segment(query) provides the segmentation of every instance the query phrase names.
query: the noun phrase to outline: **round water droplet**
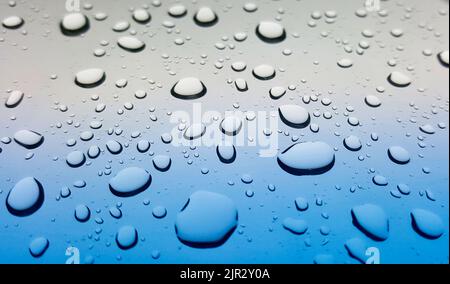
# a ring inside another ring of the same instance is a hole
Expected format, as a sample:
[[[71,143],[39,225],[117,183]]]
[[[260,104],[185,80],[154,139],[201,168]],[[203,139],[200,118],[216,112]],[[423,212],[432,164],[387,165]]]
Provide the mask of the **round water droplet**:
[[[275,68],[269,65],[264,64],[258,66],[253,69],[253,74],[257,79],[262,80],[270,80],[274,78],[276,74]]]
[[[138,52],[143,50],[145,47],[145,43],[135,37],[127,36],[123,36],[125,37],[120,37],[118,40],[118,45],[122,48],[128,51],[134,52]]]
[[[23,130],[19,131],[14,134],[14,138],[15,142],[24,147],[28,149],[34,149],[40,146],[44,141],[44,137],[40,134],[36,132],[28,130]]]
[[[303,128],[307,127],[310,123],[310,115],[308,111],[304,108],[300,106],[296,105],[284,105],[279,107],[279,114],[282,121],[287,125],[294,128]]]
[[[153,208],[152,213],[153,216],[158,219],[162,219],[162,218],[166,217],[167,213],[167,209],[165,207],[161,206],[155,206],[157,207]]]
[[[90,68],[92,69],[88,69],[78,72],[75,77],[75,83],[79,86],[85,88],[91,88],[96,87],[102,84],[106,78],[105,72],[101,69],[97,68]]]
[[[305,143],[297,143],[287,149],[278,156],[278,162],[281,168],[287,172],[294,175],[315,175],[322,174],[330,170],[334,166],[335,160],[335,155],[333,149],[327,144],[323,142],[307,142]]]
[[[85,205],[79,205],[75,208],[75,212],[74,215],[77,221],[81,222],[82,223],[86,222],[89,220],[91,213],[90,214],[90,209]]]
[[[194,17],[194,21],[200,26],[205,27],[213,26],[214,25],[218,22],[218,18],[216,14],[211,8],[207,7],[201,7],[196,13]]]
[[[402,147],[398,146],[393,146],[388,149],[388,155],[391,160],[396,163],[399,164],[403,165],[409,163],[410,161],[410,155],[408,151]]]
[[[65,35],[70,36],[74,36],[79,35],[86,32],[89,28],[90,23],[87,17],[81,13],[69,13],[64,16],[60,24],[62,33]]]
[[[381,102],[379,98],[375,96],[371,95],[369,95],[365,97],[365,101],[368,106],[376,108],[377,107],[381,106]]]
[[[172,95],[177,98],[186,100],[197,99],[204,96],[206,94],[207,90],[207,89],[203,83],[197,78],[193,77],[187,77],[189,78],[184,78],[177,82],[174,86],[171,91]]]
[[[241,130],[243,125],[243,122],[241,118],[236,116],[228,116],[221,122],[220,127],[221,131],[225,134],[230,136],[234,136],[238,134]]]
[[[149,22],[151,20],[151,16],[149,12],[144,9],[136,9],[133,13],[133,19],[137,22],[141,24],[145,24]]]
[[[225,242],[236,228],[238,221],[238,212],[236,207],[231,199],[223,195],[211,192],[203,191],[198,191],[191,195],[185,206],[177,216],[175,226],[176,232],[179,239],[184,243],[189,246],[202,248],[219,246]]]
[[[123,250],[127,250],[132,248],[137,244],[138,240],[138,233],[136,229],[132,226],[122,226],[118,231],[116,235],[116,242],[119,248]]]
[[[116,176],[111,179],[109,183],[110,189],[112,193],[120,197],[129,197],[134,196],[146,190],[150,186],[152,178],[150,174],[145,170],[141,168],[134,167],[130,167],[120,171]]]
[[[42,256],[47,250],[49,246],[49,242],[47,238],[43,237],[38,237],[31,241],[29,245],[29,251],[32,256],[36,258],[38,258]]]
[[[10,16],[4,19],[3,18],[2,25],[6,28],[11,29],[15,29],[19,28],[24,24],[24,20],[20,17],[18,16]]]
[[[123,149],[122,145],[118,142],[114,140],[111,140],[107,142],[106,146],[109,152],[114,155],[117,155],[121,153]]]
[[[158,155],[153,158],[153,164],[156,169],[162,172],[165,172],[169,170],[172,162],[170,157],[165,155]]]
[[[420,235],[426,238],[431,239],[437,239],[443,235],[445,226],[442,220],[439,216],[434,213],[427,210],[421,209],[415,209],[411,211],[412,225],[415,231]]]
[[[74,151],[70,153],[69,153],[66,158],[66,161],[69,166],[73,168],[77,168],[81,166],[85,163],[86,159],[84,153],[80,151]]]
[[[308,201],[305,198],[299,197],[295,199],[295,203],[297,210],[302,211],[306,211],[309,207]]]
[[[352,208],[351,212],[355,226],[356,226],[369,237],[377,241],[383,241],[387,239],[389,235],[389,220],[386,214],[383,209],[376,205],[370,204],[365,204],[360,206],[356,206]]]
[[[357,151],[361,150],[362,146],[362,144],[359,138],[353,135],[344,139],[344,145],[348,150],[353,151]]]
[[[406,75],[405,74],[398,71],[394,71],[389,75],[388,80],[391,84],[397,87],[405,87],[409,86],[412,82],[410,78]]]
[[[374,176],[372,180],[375,185],[382,186],[386,186],[388,185],[388,181],[387,180],[384,176],[379,175],[375,175],[377,176]]]
[[[6,199],[6,203],[8,211],[12,214],[16,216],[23,217],[28,216],[32,214],[38,210],[42,205],[44,201],[44,191],[42,186],[39,181],[32,177],[28,177],[19,181],[11,190],[8,195]]]
[[[271,88],[270,92],[269,93],[271,98],[275,100],[279,99],[285,95],[286,93],[286,89],[283,87],[277,86],[279,87],[275,87]]]
[[[283,41],[286,37],[286,32],[284,28],[281,24],[275,22],[269,21],[263,21],[258,24],[258,25],[256,29],[256,33],[259,38],[265,42],[270,43],[277,43]]]

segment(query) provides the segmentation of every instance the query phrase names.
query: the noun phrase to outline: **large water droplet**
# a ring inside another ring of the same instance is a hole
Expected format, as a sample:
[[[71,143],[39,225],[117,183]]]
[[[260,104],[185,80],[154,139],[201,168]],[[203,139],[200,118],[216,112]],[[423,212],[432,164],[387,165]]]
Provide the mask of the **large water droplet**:
[[[152,178],[150,174],[145,170],[141,168],[135,167],[130,167],[120,171],[117,175],[110,180],[109,184],[111,192],[114,194],[121,197],[129,197],[134,196],[146,190],[150,186]]]
[[[144,9],[136,9],[133,13],[133,19],[137,22],[141,24],[145,24],[149,22],[151,20],[151,16],[149,12]]]
[[[174,97],[181,99],[189,100],[193,99],[197,99],[204,96],[206,94],[207,90],[207,89],[203,83],[197,78],[193,77],[187,77],[189,78],[184,78],[177,82],[172,89],[171,92]]]
[[[411,80],[408,76],[398,71],[394,71],[389,75],[388,80],[391,84],[397,87],[406,87],[410,85],[412,81]]]
[[[47,238],[43,237],[38,237],[31,241],[29,245],[29,251],[32,256],[36,258],[40,257],[45,253],[49,246],[49,242]]]
[[[200,26],[205,27],[213,26],[214,25],[218,22],[218,18],[216,14],[211,8],[207,7],[201,7],[196,13],[194,17],[194,21]]]
[[[393,146],[388,149],[388,155],[390,159],[394,162],[398,164],[406,164],[410,162],[410,155],[408,151],[402,147],[398,146]]]
[[[348,150],[353,151],[358,151],[362,148],[362,144],[360,140],[357,136],[352,135],[344,139],[344,145]]]
[[[287,230],[295,234],[296,234],[300,235],[306,233],[307,229],[308,231],[308,226],[305,220],[291,218],[290,217],[283,220],[283,227]]]
[[[281,120],[287,125],[291,127],[298,128],[304,128],[308,126],[310,122],[310,115],[308,111],[304,108],[300,106],[296,105],[284,105],[279,107],[279,112]]]
[[[421,209],[415,209],[411,211],[412,224],[414,229],[417,233],[426,238],[431,239],[436,239],[440,237],[444,232],[445,225],[440,217],[434,213],[427,210]]]
[[[3,18],[2,25],[6,28],[11,29],[15,29],[19,28],[24,24],[24,20],[20,17],[18,16],[10,16],[4,19]]]
[[[123,36],[125,37],[120,37],[118,40],[118,45],[122,48],[128,51],[134,52],[138,52],[143,50],[145,47],[145,43],[137,38],[135,37],[127,36]]]
[[[241,118],[236,116],[229,116],[224,119],[223,120],[220,125],[221,131],[225,134],[230,136],[234,136],[238,134],[241,130],[243,125],[243,122]]]
[[[20,145],[28,149],[33,149],[39,147],[44,141],[44,137],[40,134],[36,132],[28,130],[22,130],[17,132],[16,132],[14,136],[14,140]]]
[[[203,136],[206,132],[206,125],[205,125],[202,123],[195,123],[188,127],[184,133],[184,135],[185,139],[190,140],[194,140],[199,138]]]
[[[447,50],[445,51],[444,51],[438,54],[438,58],[442,65],[446,66],[447,68],[449,65],[449,51]]]
[[[266,64],[265,64],[257,66],[253,70],[253,74],[257,79],[262,80],[270,80],[274,78],[276,74],[275,68],[271,66]]]
[[[153,158],[153,164],[156,169],[162,172],[165,172],[169,170],[172,162],[170,157],[165,155],[158,155]]]
[[[88,69],[78,72],[75,77],[75,83],[79,86],[85,88],[92,88],[98,86],[102,84],[106,78],[105,72],[101,69],[97,68],[90,68],[92,69]]]
[[[382,208],[376,205],[370,204],[363,204],[365,205],[357,206],[353,207],[351,211],[353,219],[354,225],[358,227],[364,233],[371,238],[378,241],[383,241],[387,239],[389,235],[389,220],[386,214]]]
[[[82,204],[83,205],[79,205],[75,208],[75,212],[74,215],[77,221],[81,222],[83,223],[88,221],[91,215],[90,210],[86,205]]]
[[[122,226],[118,231],[116,235],[116,242],[120,249],[125,250],[131,249],[132,248],[137,244],[138,240],[138,233],[136,229],[132,226]]]
[[[378,97],[371,95],[369,95],[365,97],[365,101],[368,106],[376,108],[377,107],[381,106],[381,101]]]
[[[42,186],[39,181],[32,177],[28,177],[19,181],[11,190],[8,195],[6,199],[6,203],[8,211],[12,214],[16,216],[22,217],[31,215],[39,209],[42,205],[44,201],[44,191]]]
[[[81,166],[85,163],[86,159],[86,158],[83,152],[79,151],[73,151],[67,155],[66,160],[67,164],[71,167],[76,168]]]
[[[228,142],[224,142],[224,144],[222,145],[218,145],[216,149],[217,154],[221,162],[226,163],[224,164],[229,164],[234,162],[236,158],[237,154],[236,149],[234,145]]]
[[[238,212],[232,200],[223,195],[211,192],[203,191],[198,191],[191,195],[187,203],[177,216],[175,226],[176,232],[179,239],[184,243],[193,247],[217,247],[224,243],[229,237],[237,226],[238,218]]]
[[[286,37],[286,32],[284,28],[281,24],[275,22],[269,21],[263,21],[258,24],[258,25],[256,29],[256,33],[259,38],[264,41],[268,43],[277,43],[283,41]]]
[[[8,108],[13,108],[18,106],[21,102],[24,96],[24,93],[21,91],[15,90],[11,92],[8,98],[5,103],[5,106]]]
[[[63,18],[61,22],[61,30],[64,35],[70,36],[74,36],[79,35],[86,32],[89,28],[90,23],[87,17],[81,13],[69,13],[71,14],[66,14]]]
[[[315,175],[322,174],[330,170],[334,166],[335,160],[335,155],[333,149],[327,144],[323,142],[307,142],[305,143],[297,143],[287,149],[278,156],[278,162],[281,168],[290,174],[299,175]]]
[[[172,6],[171,6],[168,11],[168,14],[173,17],[182,17],[186,15],[187,13],[187,9],[184,5],[180,4],[176,4]]]

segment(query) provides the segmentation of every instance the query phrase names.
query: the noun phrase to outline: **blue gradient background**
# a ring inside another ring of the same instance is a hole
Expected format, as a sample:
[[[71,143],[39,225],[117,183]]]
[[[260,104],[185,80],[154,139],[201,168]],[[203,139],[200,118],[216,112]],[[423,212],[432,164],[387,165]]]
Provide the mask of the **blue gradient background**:
[[[381,250],[381,263],[448,263],[449,185],[448,128],[438,129],[437,123],[449,124],[448,106],[449,78],[448,69],[439,64],[435,53],[448,49],[448,1],[406,1],[402,7],[395,1],[382,1],[382,8],[390,11],[385,24],[382,17],[371,15],[362,20],[353,14],[364,2],[353,0],[339,1],[254,1],[260,7],[256,13],[248,14],[241,9],[245,1],[232,1],[232,8],[228,9],[229,1],[183,1],[190,11],[187,17],[171,20],[177,23],[180,34],[166,32],[160,23],[170,18],[165,11],[174,1],[164,1],[162,6],[148,8],[153,17],[149,28],[133,23],[128,8],[142,6],[141,1],[92,1],[94,10],[84,12],[91,19],[91,30],[83,37],[66,38],[59,32],[58,23],[65,12],[62,1],[18,1],[16,8],[9,8],[6,1],[0,2],[0,19],[16,13],[27,21],[18,31],[0,29],[0,99],[7,99],[9,89],[21,89],[26,96],[18,108],[10,109],[0,106],[0,137],[12,137],[16,131],[27,128],[45,135],[45,141],[28,161],[24,157],[29,151],[14,143],[0,146],[0,263],[65,263],[65,249],[71,245],[80,249],[82,262],[88,256],[93,256],[96,263],[311,263],[317,254],[332,254],[337,263],[357,263],[344,248],[345,241],[356,236]],[[305,106],[312,113],[330,111],[334,118],[313,117],[312,122],[320,125],[320,133],[293,129],[279,122],[279,130],[289,132],[290,136],[279,134],[279,149],[283,150],[292,144],[291,135],[301,136],[300,141],[323,141],[336,148],[336,164],[332,170],[320,176],[291,176],[279,167],[275,158],[258,158],[258,147],[238,147],[237,161],[230,165],[221,164],[213,148],[200,147],[194,150],[162,144],[160,136],[174,127],[167,113],[179,110],[192,111],[192,102],[179,100],[170,95],[170,90],[178,78],[197,75],[208,87],[208,95],[198,100],[203,109],[225,112],[238,102],[242,111],[274,111],[279,105],[295,103],[302,105],[301,95],[318,95],[319,101]],[[185,246],[177,238],[174,227],[175,217],[192,193],[199,190],[218,192],[232,198],[239,211],[239,227],[224,245],[213,249],[196,249]],[[29,217],[21,218],[10,215],[5,206],[6,195],[16,182],[27,176],[38,178],[45,190],[45,202],[38,212]],[[350,211],[352,206],[373,202],[383,208],[390,218],[390,236],[386,242],[374,242],[353,226]],[[153,177],[152,186],[143,193],[131,198],[113,196],[108,187],[108,179],[127,166],[137,166],[147,169]],[[426,240],[413,231],[409,214],[413,208],[427,209],[439,215],[445,224],[445,234],[437,240]],[[73,150],[85,151],[95,143],[105,150],[105,143],[113,138],[126,146],[121,155],[113,156],[106,151],[97,159],[78,169],[69,169],[64,159]],[[259,20],[275,18],[279,7],[285,8],[282,22],[289,35],[283,43],[272,45],[261,42],[253,32]],[[118,35],[110,29],[119,19],[128,19],[148,47],[141,53],[128,53],[115,46]],[[81,89],[72,82],[76,71],[91,67],[103,68],[107,74],[106,84],[94,89]],[[166,155],[172,157],[172,167],[167,173],[160,173],[153,168],[151,155],[136,152],[136,143],[143,138],[153,141],[150,152]],[[198,28],[192,21],[193,12],[200,4],[212,6],[219,16],[219,24],[209,29]],[[115,242],[115,233],[123,225],[135,225],[140,238],[136,247],[128,251],[119,250]],[[286,69],[270,81],[258,81],[251,75],[251,68],[263,63]],[[390,145],[400,145],[409,150],[412,158],[409,164],[402,166],[391,163],[386,152]],[[307,27],[307,23],[313,10],[338,10],[337,22],[330,25],[320,20],[316,28]],[[285,217],[302,218],[308,222],[309,231],[298,237],[281,227]],[[30,240],[43,235],[51,241],[48,251],[40,258],[34,259],[27,250]],[[411,76],[414,84],[404,89],[394,88],[385,79],[393,70],[401,70]],[[363,38],[372,45],[363,56],[346,53],[335,39],[348,39],[354,47]],[[366,95],[375,93],[378,85],[387,89],[380,97],[384,105],[376,109],[370,108],[363,102]],[[352,133],[363,141],[363,149],[356,153],[348,152],[341,141]],[[79,134],[88,129],[91,120],[102,120],[103,126],[89,142],[80,141]],[[90,222],[82,224],[74,219],[74,209],[79,204],[86,204],[92,212]],[[278,101],[272,101],[267,93],[272,86],[298,86]],[[398,200],[388,193],[400,183],[408,183],[413,193]],[[241,77],[248,81],[249,91],[241,94],[226,80]],[[356,110],[350,115],[359,118],[361,126],[351,128],[344,113],[349,104]],[[97,59],[92,53],[102,40],[108,40],[107,56]],[[117,221],[109,215],[108,207],[122,202],[123,217]],[[302,213],[296,210],[294,200],[300,196],[307,198],[311,208]],[[236,49],[217,50],[213,45],[226,35]],[[159,205],[166,207],[169,215],[160,220],[152,217],[152,208]],[[232,72],[230,63],[245,60],[249,66],[243,74]],[[355,66],[344,71],[335,62],[342,57],[352,57]],[[387,187],[376,187],[371,180],[375,174],[384,175],[390,183]],[[424,124],[431,124],[437,129],[434,135],[423,134],[418,127]],[[244,30],[250,37],[242,43],[234,42],[232,35]],[[55,200],[64,185],[71,188],[71,198]],[[132,96],[137,89],[148,90],[149,96],[140,102]],[[118,116],[117,111],[126,102],[133,102],[134,109]],[[388,31],[401,26],[406,33],[400,38],[393,38]],[[365,27],[376,31],[375,38],[365,39],[360,33]],[[105,11],[109,18],[99,23],[92,18],[97,11]],[[118,90],[113,84],[120,78],[128,78],[128,87]],[[105,134],[116,123],[123,132],[121,136]],[[433,202],[418,193],[430,189],[437,199]],[[192,36],[183,46],[174,45],[174,38]],[[254,181],[249,186],[240,181],[242,174],[250,174]],[[77,190],[72,185],[75,180],[85,180],[88,186]],[[95,106],[102,101],[108,108],[100,114],[95,113]],[[322,236],[319,231],[321,225],[331,228],[330,236]],[[56,101],[69,107],[67,112],[55,111]],[[427,147],[423,149],[418,146],[418,136],[424,136]],[[403,18],[409,5],[414,10],[409,21]],[[333,101],[332,106],[323,106],[320,101],[325,96]],[[77,139],[77,145],[70,148],[64,144],[70,138]],[[424,57],[421,51],[426,48],[433,50],[434,56]],[[187,150],[194,164],[188,165],[182,150]],[[398,64],[393,68],[388,66],[387,61],[396,56]],[[218,70],[213,64],[223,58],[225,68]],[[379,142],[370,142],[371,132],[379,133]],[[417,27],[422,21],[433,27],[432,31]],[[159,121],[153,122],[149,117],[152,106]],[[162,256],[155,261],[151,256],[153,250],[158,250]],[[294,50],[291,56],[281,55],[285,47]],[[138,139],[130,139],[132,131],[142,131]],[[111,175],[97,175],[111,165]],[[247,188],[256,192],[251,199],[244,194]],[[90,99],[92,93],[100,96],[98,103]],[[267,189],[268,183],[277,186],[274,193]],[[323,206],[315,206],[316,197],[323,200]],[[422,167],[430,167],[431,174],[423,174]],[[447,16],[438,15],[439,9],[447,9]],[[102,217],[104,224],[96,224],[95,217]],[[329,37],[321,37],[321,31],[329,31]],[[201,66],[201,54],[209,55]],[[58,80],[50,80],[51,74],[58,74]],[[201,173],[202,168],[209,168],[207,176]],[[161,57],[164,52],[171,56],[168,60]],[[406,71],[407,66],[414,66],[414,72]],[[322,212],[330,216],[328,220],[321,217]],[[165,67],[177,73],[173,77]],[[75,121],[71,126],[65,122],[69,119]],[[364,162],[357,159],[359,155],[365,156]],[[143,76],[157,83],[151,85]],[[291,37],[296,31],[300,38]],[[151,205],[142,204],[147,198]],[[409,105],[413,101],[417,110]]]

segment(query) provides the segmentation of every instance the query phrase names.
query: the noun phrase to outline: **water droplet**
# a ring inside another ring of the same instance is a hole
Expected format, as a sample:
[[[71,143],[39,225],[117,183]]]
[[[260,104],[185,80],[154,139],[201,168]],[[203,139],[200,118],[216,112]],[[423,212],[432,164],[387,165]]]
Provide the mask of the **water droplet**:
[[[112,193],[120,197],[129,197],[134,196],[146,190],[150,186],[152,178],[150,174],[145,170],[141,168],[134,167],[130,167],[120,171],[116,176],[111,179],[109,183],[110,189]]]
[[[187,245],[194,247],[215,247],[219,246],[225,242],[236,228],[238,220],[238,212],[232,200],[225,196],[217,193],[202,191],[198,191],[191,195],[187,203],[177,216],[175,226],[176,232],[179,239]]]
[[[411,80],[408,76],[398,71],[394,71],[389,75],[388,80],[391,84],[397,87],[406,87],[410,85],[412,81]]]
[[[64,35],[69,36],[74,36],[79,35],[86,32],[89,28],[90,23],[87,17],[81,13],[69,13],[64,16],[61,22],[61,30]]]
[[[438,58],[442,65],[446,66],[447,68],[449,65],[449,51],[447,50],[445,51],[444,51],[438,54]]]
[[[19,28],[24,24],[24,20],[20,17],[16,16],[10,16],[4,19],[3,18],[2,25],[6,28],[11,29],[15,29]]]
[[[389,235],[389,220],[386,214],[383,209],[376,205],[370,204],[366,204],[362,205],[353,207],[351,211],[353,219],[354,225],[363,232],[369,237],[377,241],[383,241],[387,239]]]
[[[15,90],[11,92],[8,98],[5,103],[5,106],[8,108],[14,108],[18,106],[21,102],[24,96],[24,93],[21,91]]]
[[[387,180],[384,176],[379,175],[375,175],[377,176],[374,176],[372,180],[375,185],[382,186],[386,186],[388,185],[388,181]]]
[[[172,162],[170,157],[165,155],[158,155],[153,158],[153,164],[156,169],[162,172],[165,172],[169,170]]]
[[[42,186],[39,181],[32,177],[28,177],[19,181],[11,190],[8,195],[6,199],[6,203],[8,211],[12,214],[16,216],[23,217],[31,215],[39,209],[42,205],[44,201],[44,191]]]
[[[132,248],[137,244],[138,240],[138,233],[136,229],[132,226],[122,226],[118,231],[116,235],[116,242],[119,248],[123,250],[127,250]]]
[[[388,155],[391,160],[396,163],[399,164],[403,165],[409,163],[410,161],[410,155],[408,151],[402,147],[398,146],[393,146],[388,149]]]
[[[200,26],[205,27],[213,26],[214,25],[218,22],[218,18],[216,14],[211,8],[207,7],[201,7],[196,13],[194,17],[194,21]]]
[[[353,61],[351,59],[347,58],[342,58],[344,59],[340,59],[337,63],[339,67],[340,66],[342,68],[349,68],[353,66]]]
[[[36,132],[28,130],[22,130],[17,132],[16,132],[14,136],[14,140],[20,145],[28,149],[34,149],[40,146],[44,141],[44,137],[40,134]]]
[[[354,258],[364,264],[366,262],[367,256],[366,257],[367,246],[365,242],[359,238],[353,238],[345,242],[345,247],[349,255],[353,258]]]
[[[420,129],[422,132],[427,134],[431,135],[435,133],[435,129],[432,125],[428,124],[421,126]]]
[[[221,131],[225,134],[230,136],[234,136],[238,134],[241,130],[243,125],[243,122],[241,118],[236,116],[228,116],[221,122],[220,127]]]
[[[360,140],[357,136],[352,135],[344,139],[344,145],[348,150],[353,151],[357,151],[361,150],[362,146],[362,144]]]
[[[85,88],[93,88],[98,86],[102,84],[106,78],[105,72],[101,69],[97,68],[90,68],[92,69],[88,69],[78,72],[75,77],[75,83],[79,86]]]
[[[167,213],[167,209],[165,207],[161,206],[157,206],[153,208],[152,213],[153,216],[158,219],[162,219],[162,218],[166,217]]]
[[[272,87],[269,93],[271,98],[275,100],[279,99],[285,95],[286,93],[286,89],[283,87],[277,86],[279,87]]]
[[[234,162],[236,158],[237,154],[236,149],[234,145],[230,143],[224,142],[224,145],[218,145],[216,149],[217,154],[221,162],[226,163],[224,164],[229,164]]]
[[[73,168],[77,168],[81,166],[85,163],[86,159],[84,153],[80,151],[74,151],[70,153],[69,153],[66,158],[66,161],[69,166]]]
[[[145,24],[149,22],[151,20],[151,16],[149,12],[143,9],[136,9],[133,13],[133,19],[137,22],[141,24]]]
[[[365,97],[365,101],[368,106],[376,108],[377,107],[381,106],[381,102],[379,98],[375,96],[371,95],[369,95]]]
[[[111,140],[106,143],[106,146],[108,150],[111,154],[116,155],[121,153],[123,148],[121,144],[118,142],[114,140]]]
[[[140,40],[137,38],[136,37],[124,36],[125,37],[120,37],[118,40],[118,45],[122,48],[128,51],[134,52],[138,52],[143,50],[145,47],[145,43]]]
[[[278,162],[281,168],[290,174],[299,175],[315,175],[322,174],[330,170],[334,166],[335,160],[335,155],[333,149],[327,144],[323,142],[307,142],[305,143],[297,143],[287,149],[278,156]]]
[[[85,205],[78,205],[75,209],[75,213],[74,213],[76,220],[82,223],[86,222],[89,220],[91,213],[90,214],[90,209]]]
[[[431,239],[436,239],[440,237],[444,232],[444,228],[445,228],[444,224],[442,220],[439,216],[434,213],[427,210],[421,209],[414,209],[411,213],[412,225],[415,231],[420,235],[426,238]]]
[[[29,251],[32,256],[36,258],[38,258],[42,256],[45,253],[49,246],[49,242],[47,238],[43,237],[38,237],[31,241],[29,245]]]
[[[176,4],[172,6],[171,6],[168,11],[168,14],[173,17],[177,17],[176,18],[185,16],[187,14],[187,10],[185,6],[180,4]]]
[[[199,138],[203,136],[206,132],[206,126],[202,123],[194,123],[185,130],[184,137],[188,140],[194,140]]]
[[[287,125],[294,128],[304,128],[308,126],[310,122],[310,115],[308,111],[304,108],[300,106],[296,105],[284,105],[279,107],[279,114],[282,121]]]
[[[287,230],[295,234],[300,235],[304,234],[308,230],[308,226],[306,222],[306,221],[300,219],[296,219],[288,217],[289,218],[284,219],[283,222],[283,227]]]
[[[189,78],[184,78],[177,82],[174,86],[171,91],[172,95],[177,98],[186,100],[197,99],[204,96],[207,92],[207,88],[206,87],[198,78],[192,77],[187,77]]]
[[[276,74],[275,68],[271,66],[266,64],[265,64],[257,66],[253,70],[253,74],[257,79],[262,80],[270,80],[274,78]]]
[[[306,211],[309,207],[308,201],[304,198],[303,197],[299,197],[295,199],[295,203],[297,210],[302,211]]]
[[[275,22],[269,21],[263,21],[258,24],[258,25],[256,29],[256,33],[259,38],[265,42],[270,43],[277,43],[283,41],[286,37],[286,32],[284,28],[281,24]]]
[[[121,21],[117,22],[113,27],[113,30],[117,32],[121,32],[125,31],[130,27],[130,23],[127,21]]]

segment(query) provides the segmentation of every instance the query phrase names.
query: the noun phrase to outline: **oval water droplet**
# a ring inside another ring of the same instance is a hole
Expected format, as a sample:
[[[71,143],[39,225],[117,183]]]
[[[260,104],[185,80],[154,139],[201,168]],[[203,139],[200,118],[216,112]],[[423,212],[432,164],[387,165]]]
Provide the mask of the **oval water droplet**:
[[[93,88],[98,86],[102,84],[106,78],[105,72],[101,69],[97,68],[90,68],[92,69],[88,69],[78,72],[75,77],[75,83],[79,86],[85,88]]]
[[[83,205],[79,205],[75,208],[75,212],[74,215],[77,221],[84,223],[88,221],[91,215],[90,210],[87,206],[82,204]]]
[[[235,146],[233,144],[226,142],[224,142],[223,145],[218,145],[216,149],[217,154],[221,162],[225,163],[226,164],[230,164],[234,162],[236,158],[237,154]]]
[[[360,140],[357,136],[352,135],[344,139],[344,145],[348,150],[353,151],[357,151],[361,150],[362,146],[362,144]]]
[[[290,217],[283,220],[283,227],[287,230],[295,234],[300,235],[304,234],[308,230],[308,226],[306,221],[299,219],[297,219],[291,218]]]
[[[145,47],[145,43],[137,38],[135,37],[127,36],[123,36],[125,37],[120,37],[118,40],[118,45],[122,48],[128,51],[133,52],[137,52],[142,51]]]
[[[196,13],[194,17],[194,21],[200,26],[205,27],[213,26],[214,25],[218,22],[218,18],[216,14],[211,8],[207,7],[201,7]]]
[[[119,248],[123,250],[127,250],[132,248],[137,244],[138,240],[138,233],[136,229],[132,226],[122,226],[118,231],[116,235],[116,242]]]
[[[17,16],[10,16],[3,19],[2,23],[3,27],[10,29],[17,29],[21,27],[24,23],[24,21],[21,17]]]
[[[243,122],[241,118],[236,116],[228,116],[221,122],[220,127],[221,131],[225,134],[230,136],[234,136],[238,134],[241,130],[243,125]]]
[[[206,132],[206,125],[205,125],[202,123],[195,123],[188,127],[184,133],[184,135],[185,139],[190,140],[194,140],[199,138],[203,136]]]
[[[12,214],[16,216],[23,217],[31,215],[37,211],[42,205],[44,201],[44,191],[42,186],[39,181],[32,177],[28,177],[19,181],[10,191],[6,199],[6,203],[8,211]]]
[[[77,13],[70,13],[65,15],[62,20],[60,25],[62,33],[67,36],[76,36],[86,32],[89,28],[90,23],[87,17],[81,13],[75,12]]]
[[[310,122],[310,115],[308,111],[304,108],[300,106],[296,105],[284,105],[279,107],[279,114],[282,121],[287,125],[294,128],[304,128],[308,126]]]
[[[49,242],[47,238],[43,237],[38,237],[31,241],[29,245],[29,251],[32,256],[36,258],[38,258],[42,256],[47,250],[49,246]]]
[[[441,51],[438,55],[438,58],[442,65],[448,67],[449,65],[449,51],[447,50],[442,52]]]
[[[388,149],[388,155],[391,160],[395,163],[403,165],[409,163],[410,161],[410,155],[408,151],[402,147],[398,146],[393,146]]]
[[[80,151],[73,151],[67,155],[66,160],[67,163],[70,167],[75,168],[81,167],[85,162],[86,160],[84,153]]]
[[[44,141],[44,137],[40,134],[36,132],[28,130],[23,130],[19,131],[14,134],[14,138],[15,142],[24,147],[28,149],[34,149],[40,146]]]
[[[304,143],[299,143],[295,144],[284,151],[278,156],[278,162],[281,168],[287,172],[294,175],[315,175],[322,174],[330,170],[334,166],[335,160],[335,155],[333,149],[327,144],[323,142],[308,142]]]
[[[133,13],[133,19],[137,22],[141,24],[145,24],[149,22],[151,20],[151,16],[149,12],[144,9],[136,9]]]
[[[109,183],[110,189],[112,193],[120,197],[129,197],[134,196],[146,190],[150,186],[152,178],[150,174],[145,170],[141,168],[135,167],[130,167],[120,171],[116,176],[111,179]]]
[[[263,64],[258,66],[253,69],[253,74],[257,79],[262,80],[270,80],[274,78],[276,74],[275,68],[271,66],[266,64]]]
[[[405,74],[398,71],[394,71],[389,75],[388,80],[390,83],[396,87],[405,87],[409,86],[412,82],[410,78],[406,75]]]
[[[377,107],[381,106],[381,101],[378,97],[371,95],[369,95],[365,97],[365,101],[368,106],[376,108]]]
[[[154,166],[158,171],[165,172],[169,170],[172,162],[170,157],[165,155],[158,155],[153,158],[153,164]]]
[[[24,93],[21,91],[15,90],[11,92],[8,98],[5,103],[5,106],[8,108],[14,108],[18,106],[21,102],[24,96]]]

